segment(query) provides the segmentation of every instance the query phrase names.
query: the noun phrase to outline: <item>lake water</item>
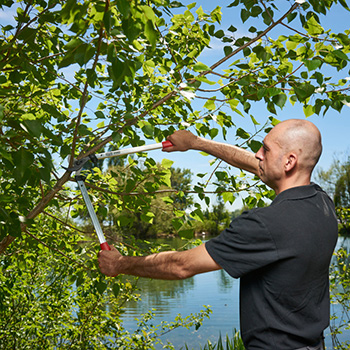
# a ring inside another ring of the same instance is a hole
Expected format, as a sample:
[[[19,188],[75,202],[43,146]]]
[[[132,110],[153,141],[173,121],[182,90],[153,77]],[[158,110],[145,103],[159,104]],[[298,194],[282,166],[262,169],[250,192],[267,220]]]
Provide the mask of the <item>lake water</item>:
[[[171,342],[178,350],[186,343],[190,349],[202,349],[209,339],[213,343],[217,342],[220,334],[224,337],[232,335],[235,328],[239,331],[239,281],[232,278],[222,270],[199,275],[180,281],[169,281],[153,280],[140,278],[138,282],[139,291],[141,300],[127,303],[125,313],[123,317],[124,327],[131,332],[136,328],[135,318],[140,318],[140,315],[151,309],[155,309],[154,325],[160,324],[162,320],[171,322],[179,313],[184,317],[192,313],[196,313],[203,309],[203,305],[209,305],[213,311],[209,319],[205,319],[203,326],[197,330],[177,329],[161,337],[163,343]],[[332,349],[332,343],[328,328],[326,332],[326,349]],[[175,247],[179,246],[179,240],[170,238],[166,243]],[[341,341],[350,340],[350,331],[344,334],[337,338]],[[349,250],[350,244],[349,240],[340,239],[337,246],[346,245]],[[340,312],[339,305],[332,305],[331,313]]]

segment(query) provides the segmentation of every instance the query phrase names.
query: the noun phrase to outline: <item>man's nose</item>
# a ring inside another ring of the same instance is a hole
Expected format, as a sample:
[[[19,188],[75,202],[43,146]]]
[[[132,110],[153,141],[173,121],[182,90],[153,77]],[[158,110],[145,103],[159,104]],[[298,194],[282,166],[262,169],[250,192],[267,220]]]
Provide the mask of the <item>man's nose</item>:
[[[256,159],[261,160],[262,160],[262,146],[258,151],[257,153],[256,151],[255,157]]]

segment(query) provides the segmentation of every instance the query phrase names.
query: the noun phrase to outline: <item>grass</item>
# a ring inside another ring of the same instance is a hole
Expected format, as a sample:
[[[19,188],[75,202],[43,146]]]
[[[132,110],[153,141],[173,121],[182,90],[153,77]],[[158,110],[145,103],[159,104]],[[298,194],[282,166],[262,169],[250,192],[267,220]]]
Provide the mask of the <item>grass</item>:
[[[201,350],[245,350],[242,340],[238,331],[234,330],[233,336],[230,338],[227,334],[225,341],[223,339],[221,335],[221,333],[218,340],[216,344],[210,343],[212,342],[208,340],[204,347],[200,347]],[[185,350],[190,350],[188,346],[185,343]],[[195,350],[193,347],[191,350]]]

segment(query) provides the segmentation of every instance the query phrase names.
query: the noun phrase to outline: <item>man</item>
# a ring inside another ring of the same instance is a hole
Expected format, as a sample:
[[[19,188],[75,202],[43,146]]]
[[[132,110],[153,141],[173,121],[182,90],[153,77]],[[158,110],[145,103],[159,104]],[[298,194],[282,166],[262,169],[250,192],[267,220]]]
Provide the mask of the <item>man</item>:
[[[337,239],[337,222],[333,203],[320,187],[310,182],[312,171],[320,156],[322,149],[320,133],[314,124],[305,120],[292,119],[278,124],[265,137],[262,148],[255,154],[237,147],[200,138],[187,131],[177,131],[168,138],[175,145],[166,151],[185,151],[189,149],[201,150],[220,158],[232,165],[249,171],[257,175],[276,192],[276,198],[269,207],[254,209],[244,213],[236,219],[217,237],[191,250],[179,252],[169,251],[142,257],[133,257],[123,256],[113,247],[111,251],[103,251],[99,253],[99,264],[101,272],[109,276],[124,274],[160,279],[185,279],[196,274],[217,270],[222,268],[234,278],[240,278],[240,317],[242,338],[247,349],[281,350],[302,349],[324,349],[322,333],[329,323],[329,265]]]

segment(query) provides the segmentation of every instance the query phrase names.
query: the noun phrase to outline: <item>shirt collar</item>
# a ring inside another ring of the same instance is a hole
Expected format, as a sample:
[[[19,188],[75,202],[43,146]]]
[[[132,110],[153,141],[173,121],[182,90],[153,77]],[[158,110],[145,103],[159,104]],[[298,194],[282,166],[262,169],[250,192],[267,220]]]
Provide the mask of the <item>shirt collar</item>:
[[[302,199],[316,195],[317,191],[320,191],[321,189],[317,184],[313,183],[309,185],[294,187],[290,188],[278,194],[271,204],[271,205],[276,204],[284,200]]]

